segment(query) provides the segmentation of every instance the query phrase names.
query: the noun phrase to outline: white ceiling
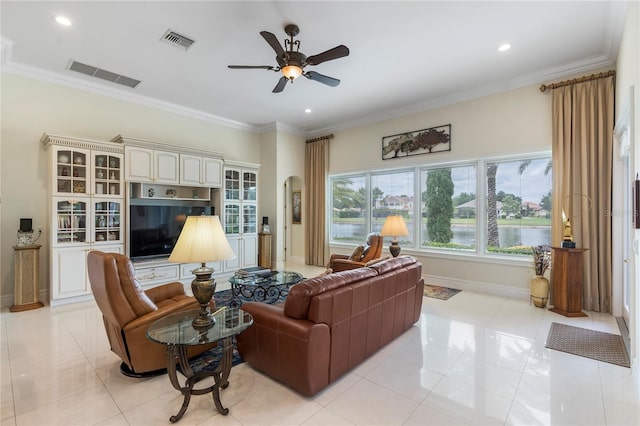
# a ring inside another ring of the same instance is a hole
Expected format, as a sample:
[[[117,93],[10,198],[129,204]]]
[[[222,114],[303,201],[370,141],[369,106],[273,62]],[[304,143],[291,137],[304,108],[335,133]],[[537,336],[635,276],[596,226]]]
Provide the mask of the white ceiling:
[[[254,130],[277,123],[308,135],[384,119],[436,106],[614,65],[623,27],[626,2],[614,1],[408,1],[69,1],[5,1],[0,2],[2,46],[2,66],[4,70],[164,108]],[[273,33],[283,42],[286,37],[283,28],[288,22],[300,26],[300,51],[310,56],[344,43],[350,50],[350,56],[306,68],[341,80],[341,84],[334,88],[300,77],[278,94],[271,93],[281,74],[265,70],[230,70],[227,64],[276,65],[275,53],[259,34],[262,29]],[[134,89],[96,79],[67,69],[72,59],[143,81]],[[168,28],[197,41],[187,52],[159,41]],[[69,28],[59,25],[53,18],[60,13],[74,22]],[[511,51],[498,52],[498,46],[506,41],[512,45]]]

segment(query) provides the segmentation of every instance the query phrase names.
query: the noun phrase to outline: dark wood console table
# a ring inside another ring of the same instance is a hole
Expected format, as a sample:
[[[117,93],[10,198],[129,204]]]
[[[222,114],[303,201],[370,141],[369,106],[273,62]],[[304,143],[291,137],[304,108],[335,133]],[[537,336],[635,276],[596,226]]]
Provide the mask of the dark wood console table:
[[[583,267],[583,253],[589,249],[581,248],[572,248],[552,247],[553,251],[551,274],[551,281],[554,306],[548,310],[569,317],[584,317],[588,316],[582,310],[582,289]]]

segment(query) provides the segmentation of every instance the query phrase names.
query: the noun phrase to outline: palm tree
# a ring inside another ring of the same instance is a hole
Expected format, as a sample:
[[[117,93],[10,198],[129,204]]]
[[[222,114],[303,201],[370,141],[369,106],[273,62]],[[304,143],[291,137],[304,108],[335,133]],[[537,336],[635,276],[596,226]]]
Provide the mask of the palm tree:
[[[500,247],[497,220],[496,179],[496,176],[498,165],[495,163],[491,163],[487,165],[487,208],[488,234],[487,247]]]

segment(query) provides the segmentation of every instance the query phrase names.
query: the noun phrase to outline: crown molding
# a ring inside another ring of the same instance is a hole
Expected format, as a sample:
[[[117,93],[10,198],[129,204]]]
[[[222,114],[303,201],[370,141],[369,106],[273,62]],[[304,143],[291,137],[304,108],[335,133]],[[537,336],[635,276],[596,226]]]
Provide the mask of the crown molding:
[[[96,83],[58,73],[48,71],[38,68],[13,62],[11,58],[13,47],[13,41],[5,37],[0,38],[1,47],[0,58],[2,67],[2,71],[21,76],[78,90],[126,102],[166,111],[196,119],[221,125],[227,127],[258,133],[259,131],[256,126],[232,120],[180,105],[140,95],[118,88],[112,88]]]
[[[571,63],[542,72],[531,73],[517,78],[478,87],[420,103],[348,121],[336,125],[313,130],[307,136],[312,137],[337,131],[351,129],[383,121],[389,120],[427,111],[454,104],[521,88],[571,76],[605,68],[615,67],[615,61],[605,55],[598,55],[593,57]]]

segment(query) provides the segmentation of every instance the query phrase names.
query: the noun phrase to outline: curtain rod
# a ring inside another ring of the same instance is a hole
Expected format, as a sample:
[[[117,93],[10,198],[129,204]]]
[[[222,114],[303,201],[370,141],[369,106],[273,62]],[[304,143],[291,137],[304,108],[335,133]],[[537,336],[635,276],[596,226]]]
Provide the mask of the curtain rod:
[[[602,72],[598,74],[593,74],[589,76],[585,76],[578,78],[573,79],[547,85],[543,84],[540,87],[540,91],[544,92],[548,89],[553,89],[565,86],[584,82],[616,75],[616,70],[611,70],[606,72]]]
[[[330,134],[326,135],[318,137],[311,139],[306,140],[306,143],[312,143],[323,140],[328,140],[334,138],[334,136],[333,134]]]

